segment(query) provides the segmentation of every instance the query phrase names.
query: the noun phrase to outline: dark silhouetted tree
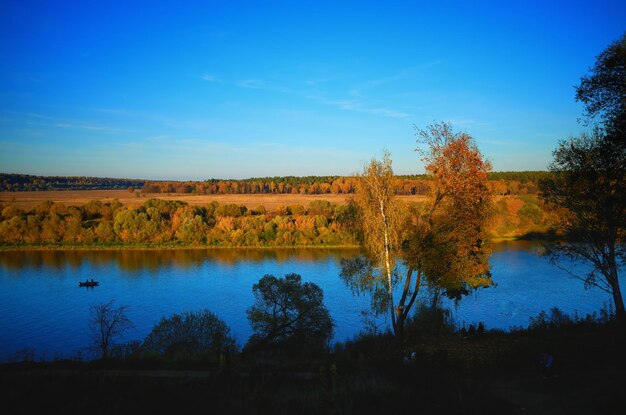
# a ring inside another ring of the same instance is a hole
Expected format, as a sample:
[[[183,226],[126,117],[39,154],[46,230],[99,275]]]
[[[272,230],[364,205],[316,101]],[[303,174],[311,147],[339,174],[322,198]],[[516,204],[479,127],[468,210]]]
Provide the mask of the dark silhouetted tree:
[[[256,347],[268,349],[276,348],[294,352],[313,352],[323,350],[332,337],[334,324],[326,307],[323,302],[323,292],[319,286],[311,282],[302,283],[300,274],[288,274],[283,278],[278,278],[272,275],[266,275],[252,287],[255,298],[255,304],[246,311],[254,333],[248,343],[248,347]]]
[[[625,146],[626,124],[626,32],[622,37],[607,47],[597,58],[590,75],[582,77],[580,85],[576,88],[576,100],[582,102],[585,106],[585,114],[591,122],[598,119],[608,139],[619,142]]]
[[[550,167],[552,174],[539,183],[543,198],[568,211],[558,224],[562,232],[568,237],[568,241],[549,245],[548,251],[555,262],[563,256],[575,261],[582,261],[592,265],[592,270],[584,276],[574,275],[584,281],[586,286],[596,286],[610,293],[613,297],[617,319],[626,323],[626,313],[619,283],[619,264],[625,261],[624,236],[626,217],[626,33],[599,55],[589,76],[583,76],[576,92],[576,100],[584,103],[588,121],[599,121],[591,133],[560,142],[553,154],[554,160]]]
[[[90,326],[93,344],[102,359],[109,358],[112,348],[114,339],[123,335],[124,332],[134,326],[126,314],[126,306],[122,305],[118,307],[114,307],[114,302],[112,299],[110,302],[92,306],[90,310],[91,312]]]
[[[624,263],[626,252],[624,248],[624,240],[626,220],[626,147],[612,140],[608,140],[598,129],[589,135],[562,141],[554,152],[554,160],[550,167],[553,175],[539,183],[544,199],[568,210],[558,224],[562,233],[568,237],[568,241],[551,244],[548,250],[554,261],[564,256],[575,261],[582,261],[592,265],[592,270],[584,276],[575,276],[584,281],[586,286],[595,286],[612,294],[615,305],[616,315],[622,322],[626,321],[625,309],[618,278],[619,264]]]
[[[230,335],[230,328],[217,315],[205,309],[197,312],[187,312],[180,314],[174,314],[168,318],[162,318],[154,327],[145,339],[143,346],[145,351],[173,358],[192,357],[207,353],[217,355],[221,353],[232,351],[237,349],[235,340]]]

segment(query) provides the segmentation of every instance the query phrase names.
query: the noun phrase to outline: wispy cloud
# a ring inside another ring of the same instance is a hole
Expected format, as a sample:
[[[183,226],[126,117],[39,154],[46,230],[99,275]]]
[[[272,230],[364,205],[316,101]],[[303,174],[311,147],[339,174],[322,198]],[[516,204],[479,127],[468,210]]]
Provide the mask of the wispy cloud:
[[[395,74],[365,81],[356,87],[350,90],[350,95],[359,96],[365,91],[373,89],[378,87],[384,85],[413,78],[418,75],[420,70],[427,69],[440,64],[441,60],[433,60],[425,63],[400,70]]]
[[[50,127],[72,129],[78,129],[116,134],[121,133],[128,133],[133,131],[110,126],[75,120],[70,120],[49,116],[44,114],[32,113],[10,112],[5,112],[8,114],[16,115],[27,119],[29,123],[40,125],[46,127]],[[43,120],[47,122],[34,123],[32,119]]]
[[[107,114],[116,115],[123,115],[125,116],[132,115],[134,114],[130,111],[125,109],[115,108],[95,108],[94,111]]]
[[[201,79],[208,82],[223,83],[223,82],[221,79],[214,75],[209,73],[204,73],[201,77]]]
[[[395,109],[372,105],[362,99],[354,99],[334,100],[314,95],[307,95],[306,97],[319,103],[337,108],[342,110],[365,113],[399,119],[407,119],[411,117],[411,114]]]
[[[80,129],[96,131],[119,132],[123,130],[97,125],[93,125],[81,123],[80,124],[72,123],[62,122],[60,123],[56,123],[55,126],[61,128]]]
[[[247,79],[245,80],[238,81],[234,84],[241,88],[262,90],[292,95],[302,95],[302,91],[295,90],[290,88],[272,83],[264,80],[256,79]]]
[[[166,116],[158,113],[154,113],[143,111],[132,110],[113,108],[109,109],[105,108],[95,108],[94,111],[111,115],[123,118],[127,118],[134,121],[138,120],[149,121],[153,124],[160,124],[161,127],[171,128],[181,130],[181,129],[202,130],[214,124],[212,120],[203,118],[201,119],[188,119],[177,117]]]
[[[326,78],[310,79],[303,82],[306,86],[302,88],[292,88],[270,82],[262,79],[252,78],[229,82],[223,81],[211,74],[205,74],[201,77],[207,81],[227,83],[240,88],[273,92],[298,97],[342,110],[357,112],[398,119],[407,119],[412,116],[408,112],[388,107],[366,97],[361,92],[367,89],[386,83],[403,79],[410,76],[410,71],[406,70],[392,76],[382,78],[364,82],[361,86],[348,90],[345,94],[345,98],[338,98],[332,97],[320,87],[329,82],[337,80],[337,78]]]
[[[247,80],[236,81],[236,86],[243,88],[254,89],[270,89],[269,85],[264,81],[256,79],[245,79]]]
[[[333,77],[330,77],[326,78],[322,78],[310,79],[304,82],[309,86],[314,87],[325,84],[329,82],[335,81],[340,79],[336,77],[332,78]]]
[[[140,154],[157,159],[167,155],[166,164],[176,161],[184,161],[184,167],[176,174],[195,169],[205,177],[250,177],[277,174],[292,175],[321,174],[320,165],[316,160],[322,158],[336,160],[336,165],[347,166],[355,164],[357,160],[365,159],[366,155],[357,150],[340,148],[324,148],[299,145],[287,145],[269,140],[251,140],[243,138],[227,142],[205,138],[194,138],[163,136],[154,136],[139,140],[127,141],[122,144],[125,155]],[[119,157],[119,148],[102,147],[102,154],[108,158]],[[350,171],[339,171],[345,175]],[[260,163],[252,161],[264,160]]]

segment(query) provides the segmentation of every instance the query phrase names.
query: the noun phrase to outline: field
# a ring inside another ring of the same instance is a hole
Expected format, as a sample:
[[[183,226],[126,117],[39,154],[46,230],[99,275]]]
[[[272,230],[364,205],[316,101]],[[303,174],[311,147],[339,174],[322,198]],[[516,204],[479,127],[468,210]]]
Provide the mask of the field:
[[[117,199],[124,205],[135,207],[140,205],[152,198],[168,200],[180,200],[186,202],[190,205],[205,205],[213,201],[223,204],[228,204],[232,203],[246,206],[249,210],[261,205],[270,211],[281,205],[285,206],[299,204],[306,207],[313,200],[327,200],[334,203],[341,204],[346,204],[350,195],[338,194],[304,195],[298,194],[229,194],[207,195],[179,193],[162,194],[158,193],[139,196],[139,193],[131,193],[126,190],[76,190],[73,191],[0,192],[0,204],[11,205],[28,210],[44,201],[49,200],[71,206],[83,205],[92,200],[109,201]],[[399,199],[407,201],[422,201],[427,198],[423,196],[398,196]]]

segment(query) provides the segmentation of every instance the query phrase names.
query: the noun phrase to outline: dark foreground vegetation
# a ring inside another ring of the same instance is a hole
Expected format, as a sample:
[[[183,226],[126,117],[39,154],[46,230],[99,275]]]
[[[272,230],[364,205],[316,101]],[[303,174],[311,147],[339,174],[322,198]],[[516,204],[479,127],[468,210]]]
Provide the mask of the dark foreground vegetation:
[[[364,335],[325,351],[300,353],[293,349],[268,352],[249,350],[224,356],[208,352],[183,356],[147,357],[137,351],[126,356],[88,362],[63,360],[51,362],[25,361],[1,365],[0,371],[3,405],[11,414],[55,412],[70,413],[144,413],[153,411],[175,413],[240,413],[307,414],[328,413],[345,414],[417,412],[421,413],[490,414],[522,413],[533,414],[620,414],[626,407],[622,381],[626,363],[623,351],[626,341],[624,330],[609,319],[593,318],[572,321],[557,311],[537,316],[528,329],[507,332],[483,331],[481,326],[458,331],[445,324],[445,312],[432,316],[429,309],[407,323],[405,342],[400,345],[390,333]],[[552,369],[545,369],[545,357],[549,354],[553,359]]]

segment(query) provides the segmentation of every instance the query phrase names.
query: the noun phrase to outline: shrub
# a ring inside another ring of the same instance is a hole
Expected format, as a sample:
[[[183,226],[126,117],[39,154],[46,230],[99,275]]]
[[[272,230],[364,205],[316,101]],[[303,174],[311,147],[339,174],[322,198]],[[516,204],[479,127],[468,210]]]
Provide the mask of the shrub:
[[[439,306],[433,307],[421,304],[416,308],[414,315],[406,320],[405,327],[405,333],[407,339],[418,338],[425,334],[435,335],[452,334],[455,330],[456,326],[452,318],[450,310]]]
[[[216,356],[221,353],[236,350],[236,342],[230,335],[230,328],[213,313],[205,309],[197,312],[187,312],[180,314],[174,314],[168,318],[162,318],[145,339],[143,346],[144,351],[173,359],[196,357],[200,355],[212,355]]]

